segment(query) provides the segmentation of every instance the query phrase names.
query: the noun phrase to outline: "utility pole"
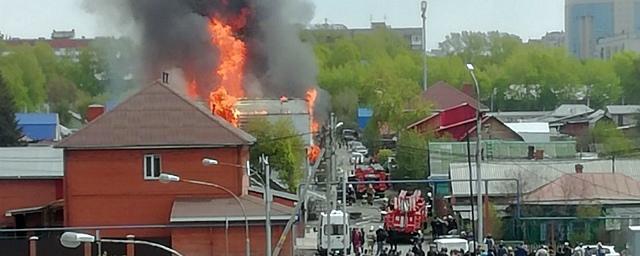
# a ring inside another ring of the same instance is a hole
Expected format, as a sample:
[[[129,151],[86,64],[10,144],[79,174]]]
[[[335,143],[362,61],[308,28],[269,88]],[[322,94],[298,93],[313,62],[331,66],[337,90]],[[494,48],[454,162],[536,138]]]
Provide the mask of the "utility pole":
[[[426,30],[426,20],[427,2],[428,1],[424,0],[421,2],[422,20],[422,42],[423,64],[423,91],[427,90],[428,83],[427,78],[428,78],[427,65],[427,46],[426,37],[427,39]]]
[[[337,195],[336,186],[334,183],[336,179],[335,148],[335,138],[334,136],[336,124],[335,114],[332,112],[330,116],[329,131],[329,170],[326,170],[327,175],[326,182],[326,198],[329,203],[327,214],[328,218],[327,221],[327,225],[331,228],[331,214],[336,208]],[[328,250],[331,250],[331,240],[329,237],[327,245]]]
[[[271,222],[270,220],[271,216],[271,205],[272,199],[270,185],[270,168],[268,160],[268,157],[263,154],[260,158],[260,160],[265,177],[264,182],[265,211],[265,223],[266,245],[266,251],[265,256],[272,256],[272,251]]]

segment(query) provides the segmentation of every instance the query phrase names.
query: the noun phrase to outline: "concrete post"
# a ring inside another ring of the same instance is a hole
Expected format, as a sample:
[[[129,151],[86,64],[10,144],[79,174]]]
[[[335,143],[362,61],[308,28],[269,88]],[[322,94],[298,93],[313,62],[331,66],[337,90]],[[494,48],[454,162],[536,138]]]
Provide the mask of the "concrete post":
[[[126,255],[129,256],[135,256],[135,244],[131,243],[127,243],[129,244],[126,244]],[[131,241],[133,241],[135,238],[135,236],[133,235],[127,235],[126,238]]]
[[[29,239],[29,256],[37,256],[37,240],[40,239],[36,236],[31,236]]]

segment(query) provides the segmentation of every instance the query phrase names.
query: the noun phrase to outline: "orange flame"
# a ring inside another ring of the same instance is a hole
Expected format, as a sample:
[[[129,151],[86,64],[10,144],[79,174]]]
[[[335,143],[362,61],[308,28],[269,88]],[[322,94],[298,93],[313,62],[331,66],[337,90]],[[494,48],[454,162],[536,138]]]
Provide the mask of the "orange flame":
[[[310,162],[315,162],[318,158],[320,154],[320,148],[316,145],[311,145],[309,149],[308,148],[307,156]]]
[[[233,125],[237,127],[238,125],[238,112],[235,106],[237,102],[237,98],[229,95],[224,87],[220,87],[220,88],[210,93],[209,101],[209,108],[211,109],[212,113],[223,118]]]
[[[310,88],[306,93],[305,98],[307,101],[307,106],[308,110],[311,120],[311,131],[316,134],[319,130],[319,125],[317,121],[315,120],[314,115],[315,102],[317,97],[317,90],[314,88]]]
[[[310,129],[313,134],[317,133],[319,130],[319,126],[318,122],[314,119],[314,112],[315,104],[317,96],[317,90],[314,88],[310,88],[306,93],[305,98],[307,102],[307,106],[311,121],[311,125]],[[320,152],[320,148],[316,145],[311,145],[311,146],[307,153],[307,156],[310,162],[315,162],[319,156]]]
[[[211,41],[219,51],[219,62],[214,74],[218,77],[218,83],[215,87],[216,89],[211,91],[209,95],[209,107],[213,114],[217,115],[223,118],[233,125],[237,127],[238,123],[238,112],[235,105],[238,97],[244,97],[243,82],[243,77],[246,60],[247,50],[245,43],[235,36],[233,28],[229,25],[216,18],[212,18],[208,26],[208,30],[211,37]],[[189,84],[188,93],[195,93],[195,82],[193,88]]]

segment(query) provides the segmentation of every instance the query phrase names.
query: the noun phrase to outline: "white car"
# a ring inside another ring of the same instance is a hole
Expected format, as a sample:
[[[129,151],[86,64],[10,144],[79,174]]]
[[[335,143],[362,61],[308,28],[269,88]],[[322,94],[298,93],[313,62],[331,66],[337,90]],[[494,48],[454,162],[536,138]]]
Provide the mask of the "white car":
[[[349,148],[354,148],[359,146],[363,146],[362,142],[354,140],[352,141],[347,142],[347,144]]]
[[[434,242],[438,251],[442,250],[444,248],[448,248],[446,249],[450,251],[453,250],[457,250],[461,249],[465,251],[469,251],[470,245],[469,247],[469,243],[470,242],[465,239],[459,238],[455,238],[451,237],[453,238],[447,238],[435,239]]]
[[[596,255],[596,251],[598,247],[597,245],[583,245],[583,247],[581,247],[585,249],[585,256],[592,256]],[[620,256],[620,254],[615,251],[614,246],[603,245],[602,247],[606,256]]]
[[[350,163],[353,164],[360,164],[364,163],[365,157],[364,155],[358,152],[351,152],[351,156]]]
[[[352,152],[356,152],[361,154],[363,155],[367,155],[368,153],[368,149],[364,146],[357,146],[352,148]]]

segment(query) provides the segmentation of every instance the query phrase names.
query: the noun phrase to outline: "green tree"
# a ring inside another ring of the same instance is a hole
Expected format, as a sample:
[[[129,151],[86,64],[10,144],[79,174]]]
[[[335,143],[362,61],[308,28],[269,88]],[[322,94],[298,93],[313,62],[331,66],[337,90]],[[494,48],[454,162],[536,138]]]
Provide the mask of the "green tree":
[[[259,157],[263,154],[269,157],[269,161],[271,170],[277,171],[279,179],[285,182],[290,192],[296,192],[303,174],[302,167],[305,155],[303,139],[296,132],[290,119],[280,119],[274,122],[271,122],[265,118],[257,118],[250,121],[246,126],[246,130],[251,134],[256,137],[257,141],[251,149],[251,160],[252,166],[260,166]]]
[[[392,173],[391,174],[393,180],[407,179],[424,179],[429,175],[427,169],[427,145],[428,137],[413,130],[406,130],[401,132],[400,131],[397,145],[397,154],[396,158],[399,169]]]
[[[503,223],[502,219],[499,215],[497,210],[494,204],[490,202],[489,202],[486,207],[487,207],[488,216],[486,217],[487,223],[485,224],[487,229],[492,235],[495,239],[499,239],[503,238],[504,231],[503,227]]]
[[[40,108],[46,99],[45,82],[45,76],[39,63],[31,47],[26,45],[22,45],[9,48],[9,53],[0,59],[0,69],[5,77],[8,88],[13,95],[18,108],[25,108],[32,111]]]
[[[15,146],[20,145],[20,138],[22,137],[20,129],[18,128],[17,121],[15,115],[15,105],[11,94],[4,80],[1,71],[0,73],[0,147]]]
[[[621,131],[617,129],[616,125],[612,122],[598,122],[591,132],[591,138],[598,148],[599,153],[606,155],[618,155],[627,153],[631,151],[633,147],[631,140],[625,137],[625,136]]]
[[[619,53],[613,56],[612,60],[614,69],[620,81],[620,85],[623,92],[622,97],[623,101],[627,103],[640,103],[640,87],[636,85],[639,78],[640,80],[640,55],[637,53],[628,51]]]

